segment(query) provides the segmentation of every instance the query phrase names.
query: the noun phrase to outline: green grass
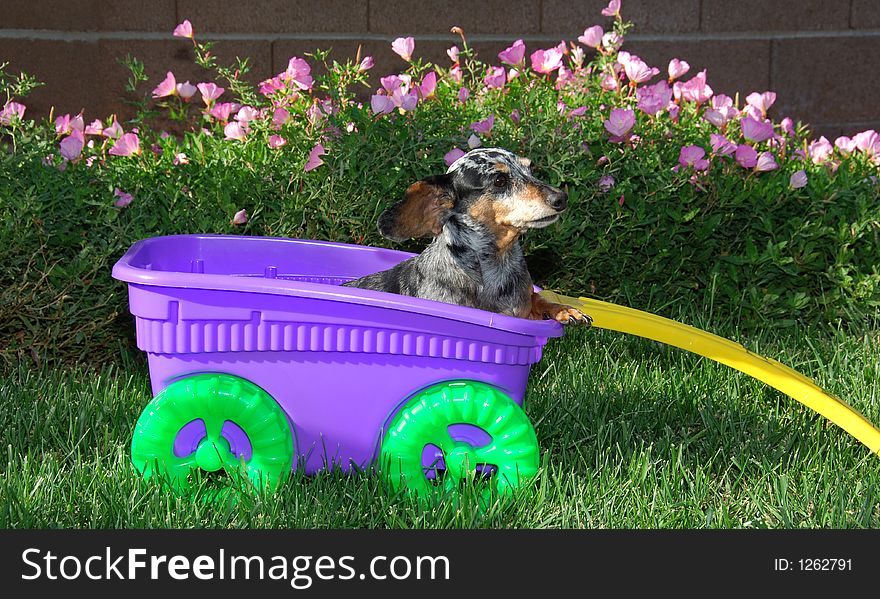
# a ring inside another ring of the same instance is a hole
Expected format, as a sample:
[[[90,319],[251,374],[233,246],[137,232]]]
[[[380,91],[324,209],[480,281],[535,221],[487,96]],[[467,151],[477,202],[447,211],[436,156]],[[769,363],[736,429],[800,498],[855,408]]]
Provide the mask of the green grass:
[[[235,501],[213,501],[197,497],[178,497],[136,477],[128,458],[130,437],[137,415],[150,398],[147,368],[141,357],[98,367],[36,367],[24,361],[4,372],[0,387],[0,527],[250,527],[254,528],[335,527],[446,528],[450,527],[725,528],[880,527],[880,462],[864,446],[798,403],[740,373],[676,349],[612,332],[574,331],[548,345],[544,360],[533,368],[526,405],[544,454],[540,479],[511,500],[482,509],[473,495],[466,493],[454,502],[439,496],[427,506],[389,492],[375,473],[293,475],[274,496],[242,495]],[[880,345],[877,333],[831,335],[804,328],[786,337],[770,332],[744,340],[731,328],[715,331],[745,343],[751,349],[789,364],[853,405],[875,423],[880,422]],[[692,314],[681,320],[708,327]],[[215,488],[224,481],[211,480],[202,489]]]

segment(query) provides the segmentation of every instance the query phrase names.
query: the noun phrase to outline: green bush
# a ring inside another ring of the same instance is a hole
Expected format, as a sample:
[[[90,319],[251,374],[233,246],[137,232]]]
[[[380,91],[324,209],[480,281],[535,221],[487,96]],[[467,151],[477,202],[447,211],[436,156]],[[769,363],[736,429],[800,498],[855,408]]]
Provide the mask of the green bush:
[[[558,226],[530,234],[523,240],[535,282],[571,294],[579,293],[675,316],[675,305],[711,300],[716,315],[735,319],[744,327],[786,326],[797,320],[858,323],[877,316],[880,303],[880,194],[877,182],[880,141],[869,131],[854,140],[809,140],[807,127],[765,120],[768,94],[729,106],[705,87],[704,72],[683,83],[639,83],[643,62],[618,50],[629,26],[618,17],[595,51],[573,44],[511,58],[521,51],[517,43],[503,56],[513,63],[498,67],[480,62],[462,38],[459,54],[449,68],[411,59],[405,72],[370,97],[366,83],[371,60],[336,63],[326,51],[309,55],[310,63],[326,66],[313,81],[307,62],[294,58],[286,71],[255,89],[242,81],[246,60],[228,68],[216,65],[207,45],[193,40],[194,58],[225,87],[234,104],[224,116],[221,102],[202,89],[203,100],[169,78],[146,95],[135,118],[118,131],[115,116],[88,126],[75,116],[37,122],[23,118],[21,100],[33,82],[0,71],[6,103],[0,116],[0,356],[31,353],[37,358],[109,359],[132,338],[124,285],[110,279],[110,268],[131,243],[143,237],[181,232],[286,236],[385,245],[375,229],[376,216],[415,179],[445,170],[450,151],[470,143],[505,147],[532,159],[537,176],[569,190],[570,208]],[[713,148],[719,136],[761,157],[757,166]],[[674,94],[675,99],[647,115],[644,96]],[[131,90],[147,91],[140,64],[131,59]],[[748,119],[773,133],[769,140],[743,129]],[[473,125],[492,117],[491,131],[475,134]],[[592,46],[587,30],[580,42]],[[419,250],[415,240],[404,249]]]

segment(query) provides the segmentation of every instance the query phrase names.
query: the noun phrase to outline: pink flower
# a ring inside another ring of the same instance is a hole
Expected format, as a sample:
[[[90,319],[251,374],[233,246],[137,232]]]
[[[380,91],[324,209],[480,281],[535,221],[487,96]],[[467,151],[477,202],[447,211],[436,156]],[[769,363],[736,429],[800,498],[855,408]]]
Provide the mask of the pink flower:
[[[372,69],[374,66],[374,60],[372,56],[367,56],[360,62],[358,70],[362,72]]]
[[[704,70],[686,82],[682,83],[679,87],[682,99],[686,101],[692,101],[701,104],[711,99],[713,92],[712,88],[706,83],[706,70]]]
[[[704,119],[719,128],[723,126],[727,121],[727,120],[722,112],[713,109],[709,109],[704,112],[703,117]]]
[[[521,120],[521,116],[518,110],[514,109],[510,114],[509,117],[511,121],[517,124],[519,124]]]
[[[184,20],[183,22],[176,26],[173,32],[173,36],[192,39],[193,37],[193,31],[191,22],[188,20]]]
[[[578,37],[578,41],[582,43],[583,45],[594,48],[598,48],[602,42],[602,38],[604,34],[603,27],[596,25],[586,29],[582,35]]]
[[[65,114],[60,116],[56,118],[54,124],[57,137],[58,136],[70,134],[72,130],[70,123],[71,118],[69,114]]]
[[[101,135],[103,131],[103,124],[100,120],[96,119],[91,123],[84,128],[84,133],[87,135]]]
[[[319,143],[310,151],[308,159],[304,167],[304,171],[308,172],[325,163],[318,157],[326,154],[325,150],[321,144]]]
[[[789,184],[792,189],[799,189],[807,186],[808,178],[805,170],[801,169],[792,174],[790,178]]]
[[[457,65],[450,69],[449,74],[453,81],[459,84],[463,81],[463,73],[460,67]]]
[[[240,108],[240,104],[232,102],[227,103],[217,103],[210,109],[209,114],[218,120],[224,122],[228,121],[229,117]]]
[[[0,124],[5,125],[10,125],[14,122],[22,120],[26,109],[25,105],[17,102],[9,101],[4,106],[0,114]]]
[[[287,143],[286,139],[279,135],[276,134],[269,137],[268,142],[269,148],[276,149],[286,144]]]
[[[200,92],[205,105],[210,106],[212,102],[221,96],[225,90],[224,89],[211,82],[204,82],[197,84],[197,88]]]
[[[371,98],[371,108],[374,114],[386,114],[392,112],[395,106],[394,101],[389,96],[383,95],[373,95]]]
[[[604,127],[612,136],[611,141],[622,141],[623,136],[629,132],[634,125],[636,120],[634,111],[630,109],[615,108],[611,112],[608,119],[604,121]]]
[[[455,44],[446,51],[450,59],[454,63],[458,63],[460,50]]]
[[[60,142],[60,154],[66,159],[72,161],[78,159],[84,146],[84,137],[81,131],[74,130],[71,134]]]
[[[267,96],[286,88],[286,84],[282,80],[280,76],[277,76],[260,82],[258,90],[262,95]]]
[[[603,10],[602,8],[601,15],[609,17],[618,17],[621,6],[621,0],[610,0],[609,4]]]
[[[635,56],[632,56],[622,64],[627,77],[633,84],[642,83],[651,79],[659,73],[659,69],[650,67],[642,60]]]
[[[437,81],[437,77],[436,72],[432,71],[424,76],[420,85],[419,86],[419,93],[422,99],[427,99],[433,97],[435,92]]]
[[[776,93],[770,91],[766,91],[762,93],[753,92],[746,97],[746,102],[751,106],[760,111],[761,115],[765,116],[770,107],[775,103],[776,97]]]
[[[536,72],[543,74],[549,74],[562,66],[562,62],[563,52],[557,47],[546,49],[540,49],[530,55],[532,69]]]
[[[415,42],[413,37],[407,37],[405,38],[401,37],[396,39],[395,39],[391,46],[393,51],[397,54],[404,60],[408,62],[411,61],[414,48]]]
[[[118,122],[114,116],[111,126],[105,127],[102,131],[102,135],[107,138],[118,139],[125,133],[123,129]]]
[[[829,160],[833,151],[833,147],[827,138],[821,136],[818,140],[812,141],[808,147],[808,152],[811,159],[815,164],[820,164]]]
[[[271,123],[274,129],[279,129],[290,120],[290,112],[284,108],[279,107],[274,110],[272,119]]]
[[[710,163],[704,158],[705,154],[705,151],[702,147],[694,145],[688,145],[681,148],[678,162],[681,167],[685,167],[692,166],[696,171],[700,171],[708,169]]]
[[[677,122],[679,117],[680,110],[680,106],[674,102],[670,102],[666,107],[667,112],[670,118],[673,122]]]
[[[688,62],[674,58],[669,62],[668,69],[669,80],[672,81],[684,75],[690,70],[690,66]]]
[[[581,106],[570,111],[567,116],[570,117],[579,117],[584,115],[587,111],[587,106]]]
[[[251,106],[243,106],[238,111],[235,116],[235,120],[244,123],[252,121],[260,117],[260,111],[255,108]]]
[[[716,109],[728,108],[733,107],[733,99],[728,96],[724,94],[719,94],[714,96],[711,101],[712,108]]]
[[[866,130],[854,136],[853,140],[857,148],[862,151],[870,154],[880,141],[880,135],[874,130]]]
[[[743,136],[748,140],[755,142],[761,142],[766,140],[773,136],[773,125],[771,121],[759,121],[750,117],[746,117],[741,120],[741,125]]]
[[[458,148],[455,148],[444,155],[444,160],[448,168],[458,159],[466,154],[464,151]]]
[[[603,175],[598,181],[597,186],[600,192],[606,193],[614,186],[615,180],[613,176],[609,175]]]
[[[610,31],[605,34],[602,39],[602,45],[605,50],[609,52],[613,52],[618,50],[623,43],[623,39],[620,35],[613,31]]]
[[[289,59],[287,70],[281,75],[282,79],[293,82],[300,90],[311,90],[313,86],[313,79],[310,74],[311,68],[309,64],[303,59],[298,57],[293,57]]]
[[[755,167],[755,172],[765,172],[779,168],[772,153],[768,151],[764,151],[758,156]]]
[[[168,71],[165,78],[152,92],[152,98],[159,98],[177,95],[177,87],[175,78],[172,72]]]
[[[470,127],[475,133],[488,134],[492,130],[494,123],[495,119],[494,114],[482,121],[479,121],[471,124]]]
[[[615,91],[619,88],[619,84],[617,79],[613,73],[606,72],[602,77],[600,82],[600,86],[605,90],[610,91]]]
[[[247,125],[237,121],[227,123],[224,127],[224,133],[225,139],[244,141],[246,136],[247,130]]]
[[[846,136],[840,136],[835,140],[834,145],[837,148],[844,154],[849,154],[853,152],[856,148],[856,141]]]
[[[498,54],[498,57],[501,62],[512,65],[517,65],[523,62],[526,48],[522,39],[518,39],[508,48]]]
[[[744,168],[752,168],[757,164],[758,156],[757,151],[749,145],[742,144],[737,147],[735,154],[735,158],[738,164]]]
[[[231,221],[231,224],[236,225],[243,225],[248,222],[248,217],[246,209],[241,209],[235,213]]]
[[[795,134],[795,129],[793,120],[788,117],[784,117],[780,123],[780,127],[782,131],[785,135],[792,136]]]
[[[467,141],[468,146],[470,149],[474,149],[480,147],[482,143],[481,139],[475,134],[471,134]]]
[[[413,90],[407,93],[404,93],[404,88],[402,87],[394,91],[391,98],[395,106],[404,111],[413,111],[416,107],[419,100],[417,91]]]
[[[719,156],[724,156],[732,154],[737,150],[737,145],[728,140],[724,135],[714,134],[710,134],[710,139],[713,153]]]
[[[505,85],[506,77],[505,69],[502,67],[490,67],[487,74],[484,79],[484,82],[488,88],[501,88]]]
[[[579,46],[574,46],[570,52],[571,59],[574,66],[576,70],[580,70],[582,68],[585,56],[585,51]],[[515,69],[511,69],[511,71],[515,71]]]
[[[323,100],[315,100],[306,111],[306,116],[309,123],[313,125],[316,125],[335,112],[331,99],[328,98]]]
[[[462,87],[459,92],[458,94],[458,98],[461,103],[465,103],[468,99],[470,97],[470,93],[467,87]]]
[[[182,100],[186,101],[190,100],[197,90],[198,89],[188,81],[185,82],[177,84],[177,93]]]
[[[653,115],[659,112],[668,105],[672,98],[672,89],[666,81],[662,80],[651,86],[644,86],[637,88],[636,93],[638,102],[636,107],[641,110],[646,114]]]
[[[131,194],[124,192],[118,188],[115,188],[113,196],[119,198],[113,203],[118,207],[123,208],[129,205],[133,201],[133,197]]]
[[[380,83],[385,90],[390,94],[399,88],[409,84],[409,79],[404,80],[401,76],[395,75],[388,75],[380,78]]]
[[[134,133],[126,133],[120,137],[109,151],[110,155],[125,157],[125,156],[138,155],[141,151],[139,137]]]
[[[176,154],[172,160],[173,165],[184,165],[189,163],[189,159],[186,154],[181,152]]]

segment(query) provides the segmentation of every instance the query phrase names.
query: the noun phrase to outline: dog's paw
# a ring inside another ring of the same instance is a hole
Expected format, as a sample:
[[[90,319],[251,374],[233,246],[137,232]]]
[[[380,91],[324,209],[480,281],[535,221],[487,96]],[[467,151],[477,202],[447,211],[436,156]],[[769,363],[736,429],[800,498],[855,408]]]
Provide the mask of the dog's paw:
[[[592,326],[592,318],[588,315],[584,314],[575,308],[568,306],[562,306],[553,317],[562,324],[567,325],[580,325],[588,327]]]

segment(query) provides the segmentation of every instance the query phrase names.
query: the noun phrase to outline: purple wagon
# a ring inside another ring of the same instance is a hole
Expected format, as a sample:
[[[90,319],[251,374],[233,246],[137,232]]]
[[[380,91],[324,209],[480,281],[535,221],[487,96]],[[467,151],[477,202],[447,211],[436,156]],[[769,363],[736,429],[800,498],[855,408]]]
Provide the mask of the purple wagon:
[[[454,487],[465,477],[490,477],[500,491],[516,486],[538,471],[539,453],[534,430],[521,408],[530,366],[539,361],[547,338],[562,336],[563,328],[554,321],[533,321],[422,299],[345,287],[340,283],[388,268],[412,255],[404,252],[346,244],[264,237],[185,235],[149,238],[135,243],[113,268],[113,277],[128,284],[130,310],[135,317],[138,347],[147,353],[154,397],[144,409],[133,433],[132,460],[143,477],[162,476],[176,488],[186,488],[192,470],[242,469],[255,484],[275,486],[296,467],[310,474],[324,468],[379,467],[394,487],[425,493],[433,484]]]

